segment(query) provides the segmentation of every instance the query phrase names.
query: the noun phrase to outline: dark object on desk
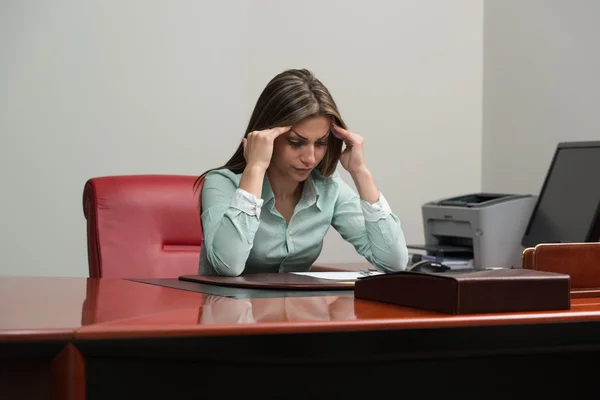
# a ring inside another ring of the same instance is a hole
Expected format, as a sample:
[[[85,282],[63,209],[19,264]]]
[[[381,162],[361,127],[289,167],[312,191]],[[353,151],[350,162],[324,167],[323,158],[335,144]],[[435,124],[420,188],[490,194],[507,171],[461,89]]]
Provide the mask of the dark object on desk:
[[[191,275],[184,275],[179,277],[180,280],[221,286],[261,289],[279,289],[288,290],[292,289],[299,290],[348,290],[354,288],[355,280],[342,280],[322,279],[306,275],[301,275],[290,273],[257,273],[255,274],[246,274],[234,277]]]
[[[355,298],[376,301],[452,314],[561,310],[570,309],[570,276],[565,274],[519,269],[498,269],[473,272],[426,273],[409,271],[404,271],[362,278],[356,282],[354,292]]]
[[[347,287],[345,291],[338,288],[331,290],[324,290],[321,288],[314,288],[313,290],[301,289],[299,290],[291,289],[283,291],[279,289],[271,289],[244,287],[245,288],[237,287],[198,283],[199,282],[186,281],[176,278],[152,278],[146,279],[130,278],[127,280],[158,286],[218,296],[238,299],[261,298],[305,297],[334,296],[353,296],[353,286]]]
[[[409,267],[409,271],[420,272],[424,272],[441,273],[447,271],[451,269],[450,267],[441,263],[431,260],[424,260],[416,263]]]

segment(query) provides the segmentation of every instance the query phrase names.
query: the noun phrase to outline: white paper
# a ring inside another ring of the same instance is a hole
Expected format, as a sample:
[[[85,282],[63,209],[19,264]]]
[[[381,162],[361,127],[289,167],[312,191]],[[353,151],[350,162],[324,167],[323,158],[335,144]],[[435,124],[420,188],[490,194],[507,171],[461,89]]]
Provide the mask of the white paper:
[[[322,279],[338,280],[342,280],[346,281],[351,280],[355,280],[366,275],[359,272],[348,272],[345,271],[341,272],[293,272],[294,274],[301,275],[309,276]],[[375,271],[369,271],[369,275],[376,275],[381,274],[381,272]]]

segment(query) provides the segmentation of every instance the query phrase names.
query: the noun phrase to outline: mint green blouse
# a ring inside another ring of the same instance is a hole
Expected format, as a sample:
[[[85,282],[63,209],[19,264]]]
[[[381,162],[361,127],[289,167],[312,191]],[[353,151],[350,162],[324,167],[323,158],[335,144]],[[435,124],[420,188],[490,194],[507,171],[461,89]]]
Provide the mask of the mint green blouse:
[[[202,222],[204,238],[201,248],[199,263],[199,275],[237,276],[244,273],[287,272],[307,272],[320,254],[325,236],[331,226],[378,270],[391,272],[405,269],[408,262],[408,252],[400,220],[391,210],[385,198],[381,193],[378,201],[372,205],[365,201],[335,172],[332,177],[324,177],[315,169],[306,181],[301,198],[295,209],[288,225],[283,217],[275,207],[275,199],[266,174],[264,180],[261,199],[239,188],[241,176],[226,169],[219,169],[206,174],[202,192]]]

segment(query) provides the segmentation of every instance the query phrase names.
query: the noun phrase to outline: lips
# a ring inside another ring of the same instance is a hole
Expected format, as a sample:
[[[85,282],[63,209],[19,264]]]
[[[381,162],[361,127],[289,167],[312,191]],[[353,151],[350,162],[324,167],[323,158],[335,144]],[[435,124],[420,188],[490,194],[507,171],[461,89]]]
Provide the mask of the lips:
[[[303,173],[309,172],[313,169],[311,168],[294,168],[300,172],[305,172]]]

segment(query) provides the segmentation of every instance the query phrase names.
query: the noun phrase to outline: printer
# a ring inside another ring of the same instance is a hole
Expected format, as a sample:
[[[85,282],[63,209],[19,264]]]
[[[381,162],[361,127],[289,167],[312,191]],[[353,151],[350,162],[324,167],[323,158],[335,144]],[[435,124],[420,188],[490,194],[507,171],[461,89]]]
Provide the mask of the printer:
[[[422,212],[425,241],[425,245],[408,245],[409,248],[424,250],[428,256],[435,256],[443,262],[447,259],[470,259],[470,268],[478,270],[498,268],[522,267],[521,258],[523,249],[521,241],[537,199],[533,195],[474,193],[425,203],[422,207]]]

